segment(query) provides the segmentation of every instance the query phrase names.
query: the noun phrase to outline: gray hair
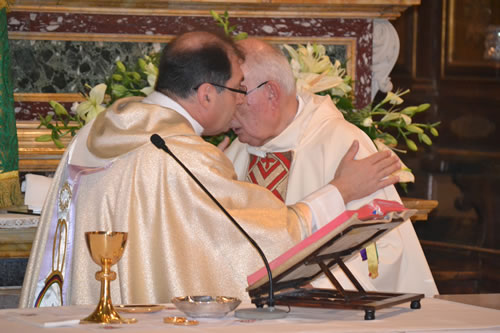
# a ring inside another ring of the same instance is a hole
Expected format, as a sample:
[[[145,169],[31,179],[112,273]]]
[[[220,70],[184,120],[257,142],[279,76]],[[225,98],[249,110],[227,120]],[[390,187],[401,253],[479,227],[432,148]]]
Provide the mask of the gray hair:
[[[246,49],[245,59],[246,65],[248,65],[251,70],[253,75],[260,78],[262,82],[269,80],[277,81],[286,94],[294,94],[296,89],[294,76],[291,67],[287,58],[281,50],[280,48],[261,41],[268,46],[266,47],[250,50]]]

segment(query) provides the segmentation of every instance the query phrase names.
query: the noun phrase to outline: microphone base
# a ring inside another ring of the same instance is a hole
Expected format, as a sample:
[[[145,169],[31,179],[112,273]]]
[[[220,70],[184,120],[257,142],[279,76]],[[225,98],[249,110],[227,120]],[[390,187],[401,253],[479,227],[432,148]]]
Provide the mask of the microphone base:
[[[266,308],[254,308],[240,309],[235,311],[235,317],[243,319],[269,320],[274,319],[280,319],[285,318],[288,314],[287,312],[273,307],[268,307]]]

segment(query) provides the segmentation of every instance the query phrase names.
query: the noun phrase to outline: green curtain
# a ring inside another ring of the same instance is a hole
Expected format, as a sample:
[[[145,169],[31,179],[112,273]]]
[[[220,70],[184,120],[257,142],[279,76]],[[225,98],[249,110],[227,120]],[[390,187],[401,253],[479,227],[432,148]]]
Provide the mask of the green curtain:
[[[11,84],[10,65],[10,58],[7,29],[7,18],[6,13],[7,9],[5,7],[0,9],[0,208],[4,208],[21,205],[22,203],[22,198],[20,190],[18,168],[18,145],[14,107],[13,92]]]

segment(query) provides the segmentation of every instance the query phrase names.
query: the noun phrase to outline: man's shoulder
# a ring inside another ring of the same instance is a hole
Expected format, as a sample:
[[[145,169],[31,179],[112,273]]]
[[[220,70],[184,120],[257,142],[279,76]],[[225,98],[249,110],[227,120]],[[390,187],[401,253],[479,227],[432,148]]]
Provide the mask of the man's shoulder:
[[[232,141],[228,148],[224,151],[224,153],[229,159],[234,161],[234,160],[239,154],[246,153],[247,149],[247,144],[240,142],[238,138],[236,138],[236,139]]]

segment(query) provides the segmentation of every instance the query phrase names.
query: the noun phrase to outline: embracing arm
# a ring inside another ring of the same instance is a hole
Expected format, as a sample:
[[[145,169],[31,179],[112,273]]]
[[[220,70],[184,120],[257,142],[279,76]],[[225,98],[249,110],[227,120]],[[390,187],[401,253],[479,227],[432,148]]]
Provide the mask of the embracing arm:
[[[397,157],[391,156],[390,151],[378,152],[359,160],[354,160],[359,148],[359,142],[355,140],[341,161],[336,171],[334,179],[329,183],[336,186],[346,204],[351,201],[362,198],[387,186],[394,184],[399,181],[399,177],[390,175],[400,168],[400,163]]]

